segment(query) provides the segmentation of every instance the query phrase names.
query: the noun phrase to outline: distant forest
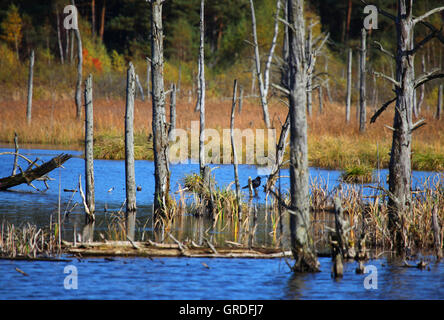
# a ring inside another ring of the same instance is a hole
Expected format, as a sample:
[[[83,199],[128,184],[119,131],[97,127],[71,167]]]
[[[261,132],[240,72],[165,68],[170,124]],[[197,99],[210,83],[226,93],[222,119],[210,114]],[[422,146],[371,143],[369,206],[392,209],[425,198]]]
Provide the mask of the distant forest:
[[[81,31],[86,53],[85,64],[89,63],[95,71],[124,70],[128,61],[133,60],[139,67],[150,53],[150,13],[148,3],[144,0],[76,0],[75,4],[79,10]],[[1,0],[0,5],[0,64],[3,69],[8,53],[12,60],[12,53],[22,62],[28,58],[32,48],[37,50],[37,59],[59,62],[75,60],[74,36],[63,28],[64,7],[72,1],[50,0]],[[209,80],[217,76],[222,83],[224,75],[228,78],[234,74],[242,82],[250,78],[253,61],[253,51],[251,45],[251,12],[248,0],[207,0],[205,11],[205,62],[208,66]],[[199,0],[166,0],[164,6],[164,25],[166,66],[166,77],[176,81],[180,71],[184,85],[193,83],[196,72],[199,41]],[[325,54],[331,59],[330,68],[343,74],[347,47],[358,48],[362,23],[365,16],[363,12],[364,4],[359,0],[306,0],[307,21],[320,21],[319,26],[314,30],[315,36],[321,32],[330,32],[330,37]],[[264,61],[272,38],[276,0],[255,0],[258,40]],[[376,39],[388,50],[394,51],[396,44],[394,37],[394,25],[382,16],[379,19],[379,29],[370,33],[369,47]],[[442,45],[434,39],[426,48],[428,66],[441,65],[443,58]],[[442,0],[416,0],[414,10],[417,15],[442,4]],[[380,69],[388,69],[387,61],[380,52],[370,52],[369,60]],[[396,0],[373,1],[389,11],[396,12]],[[436,14],[429,21],[439,28],[443,25],[444,15]],[[426,30],[419,26],[416,36],[419,42],[426,34]],[[282,31],[276,52],[282,44]],[[0,76],[0,81],[6,80]]]

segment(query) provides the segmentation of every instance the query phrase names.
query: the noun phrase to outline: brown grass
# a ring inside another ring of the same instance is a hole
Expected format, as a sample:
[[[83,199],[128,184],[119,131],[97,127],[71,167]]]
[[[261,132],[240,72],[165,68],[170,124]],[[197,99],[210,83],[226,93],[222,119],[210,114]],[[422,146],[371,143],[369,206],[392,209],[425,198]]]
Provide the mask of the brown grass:
[[[313,106],[314,114],[308,118],[309,134],[308,139],[310,164],[317,167],[330,168],[342,168],[355,165],[366,165],[375,168],[379,165],[387,168],[392,136],[392,131],[383,125],[391,126],[393,121],[393,108],[387,111],[373,124],[368,124],[366,134],[359,134],[353,108],[351,123],[345,124],[344,105],[325,102],[324,114],[318,114],[316,104]],[[0,106],[0,142],[13,143],[14,131],[18,134],[20,143],[72,146],[78,148],[83,145],[84,129],[83,120],[75,120],[75,104],[71,100],[38,100],[33,103],[32,124],[28,126],[25,119],[25,100],[11,100],[2,102]],[[413,168],[420,170],[444,171],[444,126],[442,122],[434,119],[433,112],[424,111],[421,116],[426,119],[427,125],[414,132],[413,144]],[[123,148],[125,100],[116,100],[98,99],[94,103],[95,136],[98,148],[111,140],[119,148]],[[230,127],[231,99],[219,100],[212,99],[207,102],[206,128],[214,128],[220,132]],[[244,100],[242,114],[236,113],[236,129],[265,128],[258,99]],[[151,131],[151,120],[152,116],[151,103],[137,100],[135,108],[135,134],[139,141],[145,141]],[[194,101],[188,104],[188,97],[178,100],[177,111],[177,127],[190,131],[191,121],[199,121],[199,114],[194,112]],[[270,118],[279,135],[280,123],[285,121],[287,107],[277,101],[270,101]],[[149,158],[150,156],[140,151],[139,158]],[[368,119],[373,114],[373,108],[368,108]],[[107,158],[97,153],[98,157]],[[112,154],[119,154],[113,150]],[[167,105],[167,118],[169,113]]]

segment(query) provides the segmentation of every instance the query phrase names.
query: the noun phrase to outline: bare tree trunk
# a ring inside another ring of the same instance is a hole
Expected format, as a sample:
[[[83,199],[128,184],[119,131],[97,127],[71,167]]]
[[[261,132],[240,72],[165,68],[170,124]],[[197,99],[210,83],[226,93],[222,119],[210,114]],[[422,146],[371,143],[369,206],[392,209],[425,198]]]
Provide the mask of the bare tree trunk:
[[[436,116],[435,116],[437,120],[440,120],[441,118],[442,113],[443,97],[443,86],[441,83],[438,88],[438,96],[437,107]]]
[[[133,64],[130,61],[127,73],[126,104],[125,123],[125,166],[126,188],[126,213],[135,212],[136,210],[136,194],[135,175],[134,144],[134,111],[135,89],[135,72]]]
[[[309,116],[313,115],[312,114],[313,86],[313,72],[309,72],[311,73],[308,73],[307,86],[307,93],[306,91],[307,99],[307,111]],[[306,53],[307,57],[311,57],[312,56],[313,44],[312,29],[310,26],[308,29],[308,35],[306,47]]]
[[[236,194],[236,198],[238,205],[238,216],[239,220],[242,220],[242,205],[240,201],[240,188],[238,174],[238,162],[236,148],[235,144],[234,129],[235,111],[236,107],[237,93],[237,80],[234,80],[232,105],[231,116],[230,128],[231,142],[233,156],[234,174],[235,178]]]
[[[56,7],[56,20],[57,28],[56,26],[57,31],[57,35],[59,50],[60,54],[61,64],[64,64],[64,59],[63,48],[61,39],[60,22],[59,12],[57,6]]]
[[[349,123],[350,121],[351,98],[352,96],[352,60],[353,52],[351,48],[350,48],[348,52],[348,60],[347,79],[347,83],[346,104],[346,122]]]
[[[144,93],[138,74],[136,74],[135,78],[136,84],[139,90],[141,96],[141,100],[143,101],[145,100]]]
[[[85,183],[86,203],[88,207],[90,214],[93,215],[95,210],[94,189],[94,168],[93,159],[94,161],[93,152],[93,85],[92,76],[91,73],[85,82]]]
[[[359,109],[360,113],[359,120],[359,130],[362,134],[366,129],[366,39],[367,33],[364,27],[362,29],[361,47],[360,58],[360,99],[359,103],[360,105]]]
[[[147,98],[148,100],[151,96],[150,80],[151,78],[151,62],[150,58],[147,57],[146,59],[147,63],[147,79],[146,77],[147,85]]]
[[[27,123],[29,124],[31,123],[32,113],[32,109],[33,89],[33,73],[35,56],[34,51],[33,49],[31,52],[29,68],[28,85],[28,92],[27,105],[27,109],[26,113]]]
[[[319,114],[323,114],[323,88],[321,84],[318,88],[318,92],[319,108]]]
[[[16,173],[18,162],[19,145],[18,144],[18,136],[16,132],[14,132],[14,141],[15,149],[14,162],[13,166],[12,175],[14,176]]]
[[[165,110],[165,100],[163,70],[164,66],[163,47],[163,39],[162,6],[163,0],[151,0],[151,52],[152,56],[151,60],[152,78],[152,101],[153,115],[152,124],[155,171],[154,216],[165,216],[167,209],[167,201],[169,197],[170,180],[169,163],[169,150],[167,128]]]
[[[81,85],[82,87],[82,73],[83,63],[82,42],[80,32],[78,28],[74,30],[77,41],[77,52],[78,56],[77,73],[76,92],[75,92],[76,114],[77,119],[81,119],[82,101],[81,95],[82,90]],[[72,0],[72,4],[75,5],[74,0]]]
[[[175,129],[176,131],[176,86],[174,83],[171,85],[170,102],[170,116],[169,137],[169,141],[175,142],[176,140]]]
[[[296,261],[294,267],[294,271],[299,272],[310,272],[319,270],[319,262],[311,247],[313,243],[311,239],[311,226],[309,208],[309,189],[308,185],[309,181],[308,160],[307,131],[306,106],[306,90],[307,82],[305,48],[305,24],[303,10],[304,0],[287,0],[288,19],[288,23],[295,28],[289,28],[289,54],[290,88],[289,100],[290,110],[290,183],[291,206],[290,218],[291,250]]]
[[[240,91],[239,96],[238,113],[240,114],[242,112],[243,100],[243,93],[244,91],[243,86],[240,86],[239,89]]]
[[[396,26],[397,32],[396,78],[396,80],[400,85],[396,87],[396,93],[397,97],[395,110],[393,138],[389,168],[389,190],[391,194],[389,198],[389,225],[395,244],[398,249],[407,247],[407,240],[406,227],[404,218],[411,200],[411,143],[412,115],[414,80],[414,74],[412,69],[414,56],[404,54],[411,49],[411,34],[413,25],[412,20],[412,9],[410,5],[406,4],[406,0],[398,0],[398,14]]]
[[[205,0],[201,0],[200,19],[200,39],[199,62],[199,88],[200,86],[199,97],[200,122],[199,143],[199,162],[200,172],[202,176],[205,165],[205,144],[204,146],[205,138],[204,134],[205,130],[205,79],[204,48],[204,44],[205,26],[204,21],[205,7]]]
[[[268,94],[268,88],[264,82],[261,70],[261,65],[257,35],[256,28],[256,21],[253,0],[250,0],[251,13],[252,17],[252,28],[254,51],[255,53],[256,75],[258,82],[261,101],[263,112],[263,118],[267,128],[271,128],[271,125],[269,117],[267,96]],[[274,51],[275,45],[271,44]],[[280,2],[278,0],[278,6],[280,6]],[[272,60],[272,52],[270,57]],[[273,40],[275,41],[275,36]],[[276,21],[276,25],[278,25]]]
[[[418,116],[420,115],[423,102],[424,102],[425,94],[425,87],[424,85],[420,87],[420,96],[419,100],[417,104],[417,108]],[[425,62],[425,57],[423,54],[422,57],[421,64],[422,68],[422,72],[424,75],[426,71]]]

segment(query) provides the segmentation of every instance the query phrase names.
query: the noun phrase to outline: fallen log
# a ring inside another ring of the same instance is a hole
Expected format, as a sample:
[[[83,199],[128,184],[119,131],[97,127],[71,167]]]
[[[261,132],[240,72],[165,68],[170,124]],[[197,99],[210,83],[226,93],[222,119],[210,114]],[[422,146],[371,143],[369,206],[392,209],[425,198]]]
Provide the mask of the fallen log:
[[[33,169],[32,170],[30,166],[26,171],[11,176],[0,179],[0,191],[4,191],[8,189],[24,183],[29,184],[30,186],[31,182],[44,176],[53,170],[63,165],[63,163],[70,159],[73,155],[65,154],[61,154],[48,161]]]
[[[77,255],[84,257],[174,257],[211,258],[249,258],[264,259],[288,257],[292,256],[291,250],[284,252],[277,248],[264,248],[260,247],[252,248],[241,248],[223,247],[217,248],[217,254],[211,248],[190,246],[181,242],[182,249],[178,244],[159,244],[151,241],[147,242],[112,241],[87,243],[75,246],[70,242],[62,241],[63,251],[68,254]]]

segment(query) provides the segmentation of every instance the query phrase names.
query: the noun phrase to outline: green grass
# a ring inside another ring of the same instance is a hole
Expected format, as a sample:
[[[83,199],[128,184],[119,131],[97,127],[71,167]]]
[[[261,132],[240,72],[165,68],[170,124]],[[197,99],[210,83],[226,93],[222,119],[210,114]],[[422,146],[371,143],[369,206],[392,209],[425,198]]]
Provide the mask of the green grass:
[[[344,182],[351,183],[369,183],[373,181],[373,168],[369,166],[365,165],[358,164],[356,165],[347,166],[341,176],[341,178]]]
[[[102,134],[95,139],[94,144],[94,159],[116,160],[120,160],[125,159],[125,142],[123,136],[118,136],[111,134]],[[134,138],[134,155],[136,160],[154,160],[152,141],[148,141],[148,137],[144,135],[140,134],[136,134]]]

